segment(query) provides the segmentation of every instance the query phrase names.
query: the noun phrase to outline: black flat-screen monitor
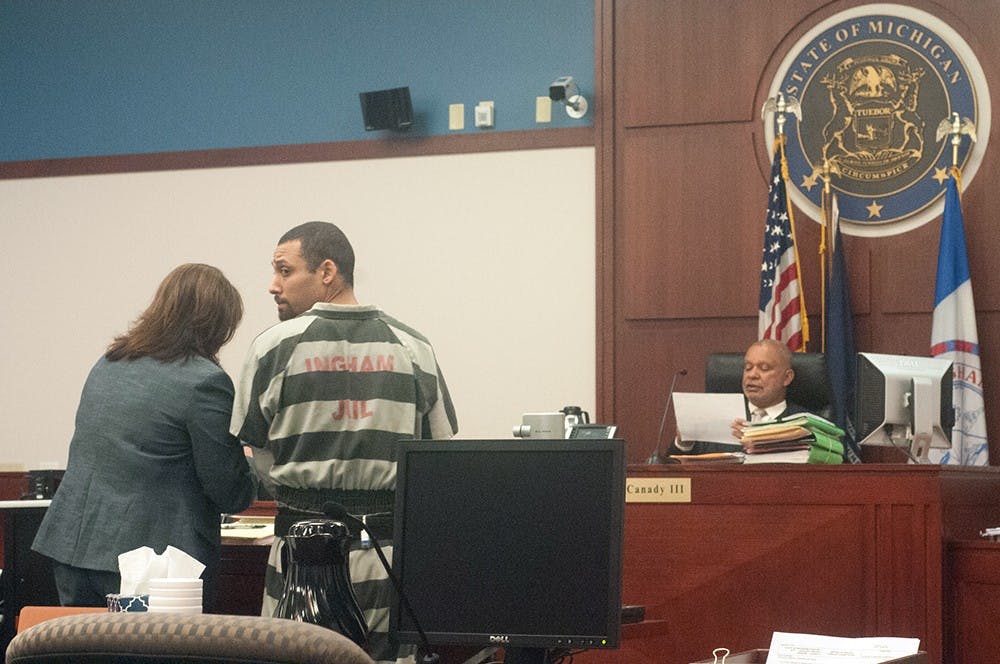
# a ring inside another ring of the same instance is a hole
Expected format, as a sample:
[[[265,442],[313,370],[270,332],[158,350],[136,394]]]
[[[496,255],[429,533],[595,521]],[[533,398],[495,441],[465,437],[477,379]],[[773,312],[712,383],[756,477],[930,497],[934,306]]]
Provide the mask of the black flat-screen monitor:
[[[620,440],[547,440],[501,439],[489,440],[403,441],[398,452],[393,568],[430,643],[504,647],[507,661],[543,661],[538,654],[551,651],[618,647],[621,616],[621,560],[624,505],[624,443]],[[403,643],[420,643],[419,631],[399,604],[391,612],[391,628]]]

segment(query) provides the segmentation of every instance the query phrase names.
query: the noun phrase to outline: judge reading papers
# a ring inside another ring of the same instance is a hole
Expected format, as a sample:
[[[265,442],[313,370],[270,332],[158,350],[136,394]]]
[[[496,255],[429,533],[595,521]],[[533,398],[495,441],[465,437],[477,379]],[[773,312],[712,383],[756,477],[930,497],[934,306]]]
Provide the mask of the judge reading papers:
[[[680,462],[713,462],[750,463],[771,462],[840,464],[843,457],[841,438],[843,431],[827,420],[813,414],[801,412],[771,421],[747,422],[739,418],[734,422],[732,414],[734,410],[744,408],[742,394],[726,394],[674,393],[674,407],[678,433],[671,459]]]
[[[672,450],[674,459],[679,460],[704,460],[736,461],[745,460],[793,461],[830,463],[832,458],[844,454],[839,438],[844,434],[831,423],[811,414],[805,421],[795,422],[799,429],[767,428],[763,425],[785,423],[792,417],[806,415],[803,408],[786,400],[786,391],[796,375],[791,366],[791,353],[786,346],[773,340],[759,340],[750,345],[745,354],[742,381],[742,394],[707,394],[675,393],[673,400],[678,434]],[[811,454],[813,447],[820,447],[824,453]],[[763,455],[780,453],[786,455],[781,458]],[[819,438],[814,434],[821,429]]]

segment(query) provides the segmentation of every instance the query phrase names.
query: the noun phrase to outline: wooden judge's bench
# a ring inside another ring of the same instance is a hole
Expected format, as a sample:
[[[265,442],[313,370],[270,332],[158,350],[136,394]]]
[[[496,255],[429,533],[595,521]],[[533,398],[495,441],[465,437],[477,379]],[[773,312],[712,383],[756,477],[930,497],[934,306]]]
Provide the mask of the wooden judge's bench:
[[[931,663],[970,664],[996,660],[1000,642],[996,624],[1000,611],[1000,546],[978,537],[981,529],[1000,525],[1000,468],[967,468],[881,464],[849,466],[770,464],[713,466],[684,464],[629,467],[625,526],[622,603],[646,606],[645,623],[624,626],[621,650],[580,654],[574,661],[587,663],[682,664],[711,658],[712,649],[724,646],[734,653],[768,646],[773,630],[848,637],[877,636],[918,637]]]

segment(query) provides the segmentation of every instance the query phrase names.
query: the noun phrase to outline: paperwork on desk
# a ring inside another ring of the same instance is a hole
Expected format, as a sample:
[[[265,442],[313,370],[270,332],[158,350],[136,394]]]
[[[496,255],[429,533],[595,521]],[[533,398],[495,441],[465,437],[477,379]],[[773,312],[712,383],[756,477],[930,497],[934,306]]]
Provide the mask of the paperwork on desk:
[[[805,634],[773,632],[766,664],[834,664],[839,662],[854,664],[875,664],[918,653],[919,648],[919,638],[879,637],[850,638]]]
[[[221,524],[221,535],[223,540],[238,540],[248,543],[270,543],[274,535],[274,517],[242,517],[235,521]]]
[[[690,393],[674,392],[673,403],[678,435],[681,440],[722,443],[733,445],[735,450],[741,449],[741,442],[734,437],[730,427],[735,418],[746,418],[746,408],[743,393]]]
[[[983,530],[979,533],[981,537],[989,539],[993,541],[1000,541],[1000,527],[991,527]]]

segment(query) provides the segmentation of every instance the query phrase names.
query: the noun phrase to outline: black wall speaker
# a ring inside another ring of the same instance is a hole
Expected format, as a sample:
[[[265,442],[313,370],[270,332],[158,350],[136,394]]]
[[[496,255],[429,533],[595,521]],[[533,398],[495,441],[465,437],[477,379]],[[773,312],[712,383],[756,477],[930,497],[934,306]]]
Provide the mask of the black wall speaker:
[[[407,129],[413,124],[413,113],[409,87],[400,87],[391,89],[359,93],[364,123],[367,131],[386,129],[393,129],[398,130]]]

